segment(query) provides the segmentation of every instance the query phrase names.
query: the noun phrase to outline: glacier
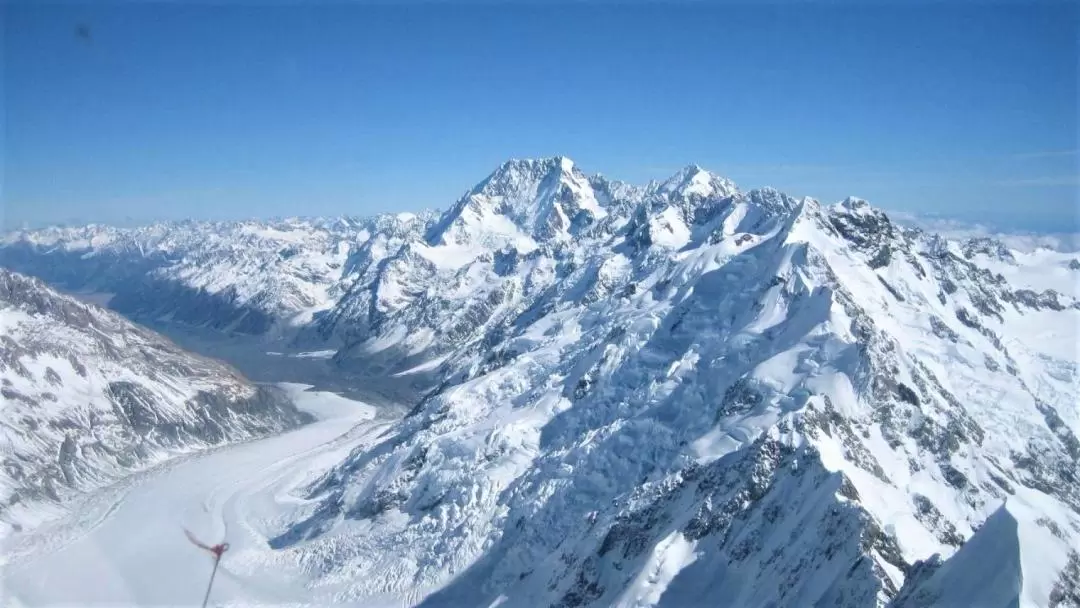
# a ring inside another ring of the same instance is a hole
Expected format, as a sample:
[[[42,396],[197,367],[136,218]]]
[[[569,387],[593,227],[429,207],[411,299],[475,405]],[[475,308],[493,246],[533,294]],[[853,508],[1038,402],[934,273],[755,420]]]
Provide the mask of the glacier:
[[[265,528],[263,551],[289,556],[308,598],[354,605],[550,606],[922,606],[927,605],[1076,606],[1080,581],[1080,423],[1078,357],[1080,263],[1076,253],[1016,250],[989,237],[958,241],[901,224],[860,198],[829,205],[766,188],[746,191],[694,164],[644,187],[585,173],[569,158],[509,160],[442,213],[383,217],[171,224],[124,230],[97,226],[17,232],[0,237],[0,263],[82,294],[113,294],[107,305],[156,328],[179,325],[254,339],[265,349],[322,366],[319,373],[382,387],[411,409],[372,441],[359,442],[282,491],[301,505]],[[1001,574],[994,586],[977,583],[989,571]]]
[[[106,485],[175,456],[228,442],[274,434],[311,420],[310,416],[297,410],[290,399],[276,388],[253,384],[222,363],[185,352],[165,338],[137,326],[114,313],[81,302],[50,289],[38,280],[0,268],[0,429],[0,452],[4,456],[0,479],[0,519],[5,534],[38,524],[44,516],[54,514],[60,502]]]

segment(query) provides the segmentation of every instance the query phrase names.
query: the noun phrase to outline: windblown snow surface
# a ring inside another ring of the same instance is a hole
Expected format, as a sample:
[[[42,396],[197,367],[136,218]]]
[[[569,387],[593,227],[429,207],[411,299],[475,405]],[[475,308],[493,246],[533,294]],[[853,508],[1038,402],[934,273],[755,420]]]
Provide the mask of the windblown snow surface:
[[[990,237],[957,241],[899,225],[859,198],[828,205],[766,189],[747,191],[694,165],[667,180],[639,187],[581,172],[569,158],[508,161],[423,229],[400,230],[401,217],[345,241],[341,271],[312,276],[326,297],[313,307],[264,308],[270,327],[287,327],[290,347],[322,356],[343,374],[360,372],[413,381],[424,393],[403,421],[335,449],[274,488],[276,516],[258,516],[248,547],[284,569],[282,596],[233,588],[232,599],[444,606],[1080,606],[1080,523],[1077,254],[1014,251]],[[0,261],[49,278],[73,250],[90,259],[104,250],[137,268],[140,253],[93,244],[98,228],[68,233],[21,233],[5,237]],[[192,324],[229,329],[211,306],[185,314]],[[192,289],[170,263],[158,270],[180,289]],[[159,575],[135,563],[120,579]],[[126,280],[118,269],[96,291]],[[272,263],[257,272],[279,273]]]

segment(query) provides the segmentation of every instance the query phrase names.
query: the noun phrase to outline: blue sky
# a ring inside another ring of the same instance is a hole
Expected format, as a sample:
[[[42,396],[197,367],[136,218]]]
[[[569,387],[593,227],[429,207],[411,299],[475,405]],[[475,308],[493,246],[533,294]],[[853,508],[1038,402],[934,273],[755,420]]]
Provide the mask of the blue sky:
[[[506,158],[567,154],[585,170],[636,182],[665,177],[691,161],[730,177],[745,188],[766,185],[828,201],[856,194],[888,209],[956,217],[1024,230],[1068,230],[1077,223],[1078,8],[1069,2],[992,5],[969,1],[961,3],[796,3],[771,5],[678,3],[449,6],[449,2],[406,5],[164,4],[3,4],[3,227],[27,223],[370,213],[447,206]]]

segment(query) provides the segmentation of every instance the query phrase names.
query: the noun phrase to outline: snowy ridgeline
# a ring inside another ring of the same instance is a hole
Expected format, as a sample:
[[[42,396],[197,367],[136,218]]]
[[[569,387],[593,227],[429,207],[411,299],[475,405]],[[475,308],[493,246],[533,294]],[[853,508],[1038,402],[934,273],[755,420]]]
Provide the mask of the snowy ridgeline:
[[[114,294],[109,306],[131,316],[264,336],[277,347],[336,352],[330,363],[340,372],[403,379],[427,390],[411,413],[380,443],[364,445],[294,493],[307,505],[268,540],[271,547],[300,565],[313,588],[343,589],[338,598],[361,602],[395,598],[435,605],[684,606],[931,605],[1076,606],[1080,573],[1080,421],[1077,366],[1080,261],[1061,252],[1016,252],[989,238],[956,242],[899,225],[858,198],[829,206],[766,189],[742,192],[728,181],[692,165],[666,181],[639,187],[580,172],[567,158],[507,162],[442,215],[390,216],[368,220],[290,220],[276,223],[174,224],[127,230],[92,227],[17,233],[0,239],[0,262],[75,290]],[[994,585],[978,584],[989,570],[999,575]]]

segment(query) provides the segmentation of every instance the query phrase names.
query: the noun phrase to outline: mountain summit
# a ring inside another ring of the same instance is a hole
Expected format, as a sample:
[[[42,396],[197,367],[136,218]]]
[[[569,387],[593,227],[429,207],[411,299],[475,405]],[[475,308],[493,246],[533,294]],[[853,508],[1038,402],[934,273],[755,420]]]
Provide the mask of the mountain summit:
[[[186,311],[185,320],[216,328],[218,316],[257,309],[273,328],[292,318],[292,333],[279,337],[332,350],[334,370],[403,383],[412,391],[412,412],[376,443],[360,445],[294,494],[308,507],[302,519],[282,524],[270,544],[309,563],[322,584],[346,584],[349,597],[380,602],[389,596],[429,606],[887,606],[921,606],[954,601],[987,563],[1007,578],[977,597],[998,605],[1039,606],[1075,604],[1080,575],[1080,398],[1076,339],[1080,302],[1056,287],[1077,277],[1070,256],[1012,251],[998,242],[961,243],[894,223],[887,214],[856,198],[829,206],[767,188],[747,191],[694,165],[661,183],[638,187],[581,171],[570,160],[558,158],[507,161],[438,218],[358,222],[348,229],[327,222],[265,226],[250,250],[238,252],[211,234],[239,230],[235,225],[203,225],[188,249],[143,247],[167,230],[20,233],[0,245],[0,262],[66,280],[95,275],[103,292],[148,269],[176,293],[207,293],[196,267],[244,268],[238,282],[292,285],[323,296],[302,317],[288,299],[221,296],[220,306]],[[137,311],[155,318],[170,314],[170,305],[146,291]],[[989,563],[980,547],[1002,550]]]
[[[507,244],[527,249],[535,247],[535,242],[569,237],[606,215],[585,175],[566,156],[537,160],[512,160],[505,163],[463,197],[439,222],[428,235],[428,241],[434,245],[468,244],[477,238],[488,238],[487,244]]]
[[[661,192],[684,197],[693,196],[704,198],[712,196],[725,197],[735,194],[738,190],[732,181],[709,172],[694,163],[685,167],[670,178],[661,183],[657,189]]]

